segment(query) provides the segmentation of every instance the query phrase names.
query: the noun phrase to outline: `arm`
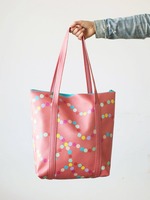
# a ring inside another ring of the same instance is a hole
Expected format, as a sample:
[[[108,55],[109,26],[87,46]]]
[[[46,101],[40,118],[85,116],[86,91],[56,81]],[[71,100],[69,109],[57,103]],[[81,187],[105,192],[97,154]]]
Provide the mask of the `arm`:
[[[95,37],[98,38],[117,39],[121,38],[124,39],[145,39],[146,37],[150,37],[150,14],[139,14],[141,15],[137,15],[121,18],[121,17],[113,19],[109,18],[100,20],[94,20],[94,22],[96,30]]]

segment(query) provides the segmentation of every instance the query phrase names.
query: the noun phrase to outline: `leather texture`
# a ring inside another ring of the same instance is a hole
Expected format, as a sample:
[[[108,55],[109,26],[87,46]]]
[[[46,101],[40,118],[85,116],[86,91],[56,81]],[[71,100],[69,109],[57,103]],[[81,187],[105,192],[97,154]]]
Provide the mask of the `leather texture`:
[[[60,88],[67,50],[70,27],[66,33],[60,52],[54,74],[51,87],[50,92],[30,89],[31,109],[32,131],[35,171],[39,178],[44,179],[65,179],[88,178],[92,178],[108,176],[110,174],[111,158],[113,134],[115,107],[115,91],[111,90],[111,92],[97,93],[96,86],[88,54],[84,38],[82,36],[82,46],[87,88],[88,93],[82,94],[74,94],[72,95],[60,93]],[[92,91],[92,82],[94,89],[94,94]]]

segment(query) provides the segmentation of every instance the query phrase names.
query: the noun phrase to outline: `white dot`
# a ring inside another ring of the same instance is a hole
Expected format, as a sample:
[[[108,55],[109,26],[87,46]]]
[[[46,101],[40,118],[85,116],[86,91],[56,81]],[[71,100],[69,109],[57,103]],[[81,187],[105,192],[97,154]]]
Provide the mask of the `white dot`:
[[[70,147],[68,146],[67,145],[66,150],[70,150]]]
[[[33,99],[32,98],[32,102],[35,102],[37,100]]]
[[[76,147],[79,148],[80,148],[80,144],[77,144]]]
[[[61,168],[61,172],[64,172],[66,170],[63,168]]]

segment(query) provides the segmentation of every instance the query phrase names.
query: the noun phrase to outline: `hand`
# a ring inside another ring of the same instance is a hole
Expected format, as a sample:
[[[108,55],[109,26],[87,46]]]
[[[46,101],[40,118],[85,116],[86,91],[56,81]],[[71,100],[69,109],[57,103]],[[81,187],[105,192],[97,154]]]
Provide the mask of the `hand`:
[[[96,29],[94,21],[86,21],[80,20],[82,21],[74,21],[72,25],[70,26],[71,28],[70,27],[70,32],[76,36],[76,38],[77,36],[80,41],[83,35],[85,40],[86,39],[90,37],[96,33]]]

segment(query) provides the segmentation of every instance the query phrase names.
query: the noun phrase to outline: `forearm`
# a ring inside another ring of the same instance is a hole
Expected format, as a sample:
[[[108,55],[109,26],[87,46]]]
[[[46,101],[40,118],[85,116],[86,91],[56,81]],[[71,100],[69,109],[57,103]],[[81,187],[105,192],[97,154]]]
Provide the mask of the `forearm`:
[[[141,15],[137,15],[121,18],[121,17],[113,19],[109,18],[100,20],[94,20],[94,22],[96,30],[95,37],[98,38],[117,39],[121,38],[124,39],[145,39],[146,37],[150,37],[150,14],[139,14]]]

